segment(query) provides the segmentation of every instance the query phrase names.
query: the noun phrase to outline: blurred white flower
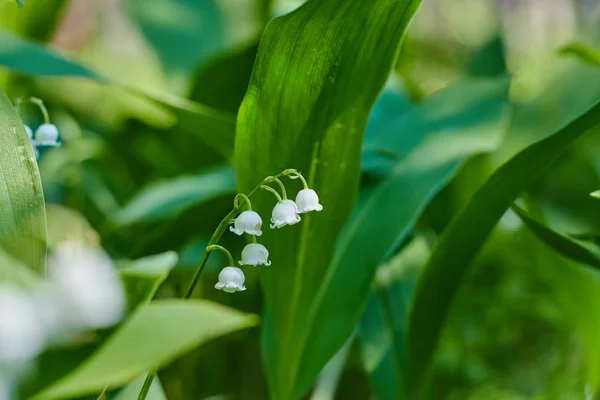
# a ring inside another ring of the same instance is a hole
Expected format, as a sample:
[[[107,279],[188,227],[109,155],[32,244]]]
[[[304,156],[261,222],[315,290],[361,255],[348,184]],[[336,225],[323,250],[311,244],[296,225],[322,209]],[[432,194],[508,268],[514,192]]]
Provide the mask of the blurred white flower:
[[[43,328],[39,322],[34,302],[28,294],[12,286],[0,286],[0,366],[18,367],[34,358],[43,348],[45,341],[45,337]]]
[[[28,125],[24,125],[24,127],[29,138],[31,141],[33,138],[33,131]]]
[[[284,200],[281,202],[276,204],[272,212],[271,225],[269,226],[273,229],[274,228],[280,228],[287,225],[292,225],[298,223],[301,219],[298,214],[299,210],[296,204],[291,200]]]
[[[58,142],[59,132],[56,126],[48,123],[40,125],[36,131],[35,136],[35,141],[37,145],[42,146],[58,147],[61,144]]]
[[[12,400],[16,397],[13,396],[13,379],[10,375],[0,373],[0,400]]]
[[[304,213],[312,211],[321,211],[324,207],[319,203],[319,199],[317,194],[314,190],[310,189],[304,189],[299,191],[296,197],[296,203],[300,213]]]
[[[269,253],[267,249],[262,244],[252,243],[245,246],[241,253],[242,258],[239,262],[240,265],[252,265],[250,266],[264,265],[268,266],[272,264],[268,259]]]
[[[260,236],[262,235],[261,226],[262,228],[262,220],[259,214],[253,211],[244,211],[236,218],[234,222],[234,226],[229,229],[237,235],[241,235],[245,232],[251,235]]]
[[[236,267],[228,266],[223,269],[219,274],[219,280],[217,284],[215,284],[215,289],[222,290],[228,293],[233,293],[237,291],[242,291],[246,290],[245,285],[244,287],[245,278],[244,274],[242,270]]]
[[[123,315],[126,304],[125,296],[120,278],[109,257],[100,249],[92,248],[77,242],[65,242],[59,246],[49,260],[49,271],[50,289],[47,296],[49,301],[56,301],[62,322],[72,329],[96,329],[110,326],[118,322]]]

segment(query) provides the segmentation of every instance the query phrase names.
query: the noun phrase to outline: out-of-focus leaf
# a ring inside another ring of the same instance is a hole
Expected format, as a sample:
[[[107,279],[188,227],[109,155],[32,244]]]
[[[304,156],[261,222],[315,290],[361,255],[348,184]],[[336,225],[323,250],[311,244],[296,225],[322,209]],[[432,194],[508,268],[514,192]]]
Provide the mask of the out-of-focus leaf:
[[[190,72],[209,56],[223,49],[225,42],[225,36],[222,11],[215,0],[175,0],[166,2],[161,0],[129,0],[125,2],[128,13],[138,24],[158,55],[168,75],[172,76],[179,81],[178,85],[184,83]]]
[[[28,289],[34,289],[37,284],[39,284],[41,277],[17,259],[13,257],[0,248],[0,284],[9,284]]]
[[[111,400],[137,400],[141,390],[146,377],[146,373],[131,383],[126,386],[114,396]],[[149,391],[147,395],[146,400],[167,400],[164,390],[157,376],[153,381]]]
[[[420,269],[425,263],[429,254],[429,248],[423,238],[417,238],[410,243],[400,254],[378,268],[375,284],[361,319],[359,327],[359,338],[362,351],[364,367],[370,378],[372,389],[380,400],[395,400],[404,398],[404,376],[408,315],[411,298]]]
[[[263,334],[264,355],[272,398],[283,400],[297,399],[306,392],[323,366],[343,343],[350,332],[337,332],[336,326],[323,335],[323,325],[315,324],[315,304],[322,302],[320,289],[327,281],[327,266],[331,259],[337,237],[351,212],[356,198],[360,174],[360,151],[369,113],[393,66],[402,37],[419,4],[420,0],[373,0],[368,2],[353,0],[317,0],[308,2],[291,13],[270,21],[263,35],[248,91],[240,109],[236,142],[236,167],[240,190],[247,192],[268,175],[273,175],[286,168],[295,168],[305,173],[310,184],[318,192],[325,209],[321,213],[305,215],[301,224],[265,234],[262,239],[269,249],[274,267],[265,270],[261,275],[266,301],[266,315]],[[270,215],[274,200],[266,195],[256,198],[256,210],[265,215]],[[310,336],[315,333],[320,343],[313,343]],[[337,282],[336,286],[343,288],[343,282]]]
[[[36,395],[31,399],[48,400],[65,398],[102,391],[105,388],[114,388],[130,382],[148,370],[167,363],[204,342],[231,332],[257,325],[257,318],[207,301],[187,300],[164,300],[153,302],[141,308],[114,333],[95,353],[73,372]]]
[[[317,354],[325,349],[329,351],[347,336],[358,321],[369,296],[371,281],[380,262],[403,241],[413,228],[420,214],[429,202],[452,178],[464,160],[471,155],[495,150],[501,142],[508,123],[507,79],[467,81],[437,94],[423,104],[397,118],[393,114],[387,116],[387,122],[369,142],[395,155],[377,167],[384,177],[379,184],[364,192],[351,220],[343,231],[325,278],[319,284],[318,301],[313,301],[311,312],[312,330],[308,333],[307,352]],[[322,336],[319,329],[324,323],[331,327],[327,336]],[[348,267],[352,267],[352,273],[348,274]],[[348,311],[339,314],[340,308]]]
[[[192,176],[179,177],[160,182],[154,183],[140,191],[132,200],[116,213],[112,220],[121,225],[130,225],[135,223],[160,220],[178,215],[189,208],[220,196],[235,193],[235,170],[230,166],[223,166]]]
[[[14,108],[4,93],[0,89],[0,246],[30,267],[39,272],[43,272],[45,268],[46,236],[47,229],[44,199],[38,167],[31,143],[24,128],[23,124]]]
[[[73,240],[85,243],[91,245],[98,245],[100,240],[97,232],[91,227],[89,223],[81,214],[74,210],[63,206],[52,204],[48,204],[46,209],[48,224],[48,246],[52,248],[63,241]]]
[[[233,147],[235,128],[235,122],[232,115],[173,95],[161,93],[155,93],[129,85],[123,82],[117,82],[113,79],[100,74],[49,49],[42,47],[6,32],[0,31],[0,64],[10,69],[23,73],[36,76],[68,77],[80,77],[94,80],[101,83],[120,86],[134,93],[145,96],[169,109],[178,117],[178,123],[189,132],[198,134],[206,143],[227,158],[231,157]]]
[[[542,175],[552,163],[558,159],[568,146],[585,132],[600,123],[600,103],[597,103],[577,118],[545,139],[541,140],[526,148],[506,163],[479,189],[470,202],[453,221],[440,238],[424,271],[417,287],[410,317],[407,373],[411,400],[423,397],[426,388],[428,371],[453,300],[470,263],[474,258],[497,222],[518,195]],[[592,382],[597,382],[597,368],[592,368],[589,376]]]
[[[543,241],[559,253],[566,257],[593,267],[600,268],[600,251],[594,246],[559,233],[529,216],[527,212],[514,204],[512,208],[527,227]]]
[[[600,67],[600,51],[589,47],[582,44],[574,43],[561,48],[561,52],[562,54],[576,57],[582,61],[594,66]]]
[[[178,261],[178,254],[172,251],[146,257],[132,261],[121,263],[119,271],[124,284],[130,309],[134,309],[141,305],[148,303],[154,296],[158,288],[167,277]]]

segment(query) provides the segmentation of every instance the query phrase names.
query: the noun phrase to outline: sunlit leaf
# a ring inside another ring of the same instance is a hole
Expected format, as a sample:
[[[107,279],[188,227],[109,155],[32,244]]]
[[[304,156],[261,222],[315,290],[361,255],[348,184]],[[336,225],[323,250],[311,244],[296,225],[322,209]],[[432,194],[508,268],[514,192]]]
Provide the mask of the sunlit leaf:
[[[420,2],[416,0],[375,0],[369,1],[323,0],[308,2],[293,12],[270,22],[262,38],[248,91],[240,109],[236,145],[236,167],[240,189],[247,192],[265,177],[287,168],[300,169],[318,193],[325,208],[319,214],[303,215],[303,223],[272,232],[266,232],[261,239],[271,252],[273,265],[261,274],[266,303],[266,317],[263,334],[264,354],[272,397],[284,400],[299,398],[307,391],[320,370],[347,338],[346,325],[340,333],[335,325],[329,324],[328,334],[319,337],[328,343],[327,348],[311,342],[310,335],[317,330],[322,332],[322,327],[314,323],[314,305],[321,302],[320,287],[327,282],[327,267],[332,256],[336,239],[353,208],[359,183],[361,145],[369,113],[391,70],[403,35]],[[274,202],[272,196],[266,193],[256,198],[256,209],[264,216],[270,215]],[[288,184],[290,195],[295,196],[299,181]]]
[[[545,139],[539,141],[523,150],[497,170],[489,180],[479,189],[470,202],[453,221],[440,238],[424,271],[417,288],[410,317],[407,378],[411,386],[410,399],[417,399],[424,395],[427,383],[427,376],[433,355],[437,348],[439,339],[454,298],[470,263],[475,257],[497,222],[518,195],[544,174],[549,166],[556,161],[569,145],[584,133],[600,123],[600,103],[597,103],[577,118]],[[590,374],[598,372],[590,370]]]
[[[565,55],[575,56],[582,61],[594,66],[600,67],[600,51],[584,45],[583,44],[573,43],[562,48],[561,53]]]
[[[132,261],[120,263],[119,272],[123,281],[130,309],[134,309],[141,305],[148,303],[154,296],[158,288],[167,277],[178,261],[178,254],[172,251],[146,257]]]
[[[57,399],[98,392],[106,388],[114,388],[132,381],[145,372],[159,365],[163,365],[199,345],[207,341],[234,331],[256,325],[257,321],[255,317],[206,301],[163,300],[153,302],[141,308],[114,333],[95,353],[73,372],[36,395],[31,399],[44,400]]]
[[[47,227],[43,192],[38,167],[31,143],[16,111],[4,92],[0,90],[0,244],[2,248],[35,270],[41,272],[45,270],[46,235]]]

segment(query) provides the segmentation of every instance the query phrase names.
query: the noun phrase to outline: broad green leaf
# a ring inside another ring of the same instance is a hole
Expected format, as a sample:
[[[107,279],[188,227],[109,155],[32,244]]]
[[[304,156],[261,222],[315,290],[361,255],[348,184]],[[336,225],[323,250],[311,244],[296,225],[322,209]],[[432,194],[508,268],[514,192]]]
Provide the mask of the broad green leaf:
[[[573,43],[562,48],[561,53],[565,55],[575,56],[582,61],[594,66],[600,67],[600,50],[597,50],[584,45],[583,44]]]
[[[113,220],[121,225],[130,225],[135,223],[160,220],[175,216],[194,206],[223,195],[235,193],[235,170],[230,166],[223,166],[192,176],[184,176],[153,183],[142,190],[120,210],[114,215]]]
[[[453,221],[440,238],[422,275],[417,288],[410,318],[408,356],[408,381],[411,385],[410,399],[417,399],[424,395],[428,371],[453,300],[470,263],[475,257],[496,223],[518,195],[542,175],[552,163],[558,159],[568,146],[585,132],[596,126],[600,121],[600,103],[597,103],[577,118],[550,136],[531,145],[501,166],[473,197],[471,201]]]
[[[118,392],[119,393],[110,399],[112,400],[137,400],[141,390],[147,374],[145,374],[126,386]],[[167,400],[164,390],[157,376],[153,381],[149,391],[147,395],[146,400]]]
[[[45,268],[46,236],[46,218],[43,192],[38,168],[32,146],[22,123],[16,111],[4,92],[0,90],[0,242],[0,246],[30,267],[39,272],[43,272]]]
[[[595,246],[559,233],[547,226],[529,216],[527,212],[514,204],[512,208],[527,227],[543,241],[552,248],[566,257],[593,267],[600,268],[600,251]]]
[[[407,237],[428,202],[450,181],[464,160],[471,155],[495,150],[502,140],[508,121],[507,80],[466,81],[432,97],[422,105],[396,118],[393,114],[386,117],[387,122],[369,142],[395,156],[386,158],[386,164],[380,164],[376,169],[385,176],[377,185],[364,191],[352,218],[343,231],[332,261],[323,280],[317,283],[318,289],[316,299],[310,303],[310,328],[305,352],[314,356],[305,360],[309,368],[314,368],[323,356],[339,346],[355,326],[369,297],[370,285],[377,267],[385,257]],[[319,326],[331,326],[327,336],[321,335]],[[339,309],[348,310],[340,314]],[[349,267],[353,272],[348,275]]]
[[[120,263],[119,272],[124,285],[130,309],[134,309],[151,301],[159,287],[169,275],[170,271],[174,268],[178,261],[178,254],[172,251],[146,257],[132,261]]]
[[[272,255],[273,267],[264,270],[261,275],[266,301],[266,316],[263,334],[264,354],[272,398],[283,400],[299,398],[307,391],[318,373],[347,337],[338,335],[334,328],[326,335],[319,335],[322,340],[330,336],[337,341],[326,349],[312,345],[308,335],[323,326],[313,325],[312,305],[319,301],[319,291],[333,253],[336,239],[353,208],[359,183],[361,145],[369,113],[393,66],[402,37],[421,0],[312,0],[287,15],[272,20],[264,32],[248,90],[239,112],[235,159],[239,188],[246,193],[268,175],[273,175],[286,168],[295,168],[305,173],[310,184],[319,194],[325,211],[304,216],[301,224],[267,233],[262,238]],[[264,216],[270,215],[274,203],[267,193],[256,198],[256,209]],[[298,183],[287,184],[293,197]]]
[[[429,256],[429,249],[424,239],[419,237],[414,240],[400,253],[391,260],[378,268],[376,280],[360,322],[358,335],[361,346],[364,366],[370,380],[372,389],[380,400],[396,400],[404,398],[403,372],[405,367],[404,362],[409,305],[419,272]]]
[[[186,300],[164,300],[153,302],[141,308],[118,329],[95,353],[73,372],[36,395],[31,399],[44,400],[58,399],[99,392],[107,388],[111,389],[130,382],[147,371],[159,365],[164,365],[204,342],[231,332],[257,325],[257,318],[207,301]]]
[[[232,115],[211,108],[173,95],[156,93],[144,90],[113,79],[98,73],[49,49],[40,46],[6,32],[0,31],[0,65],[22,73],[37,76],[66,77],[80,77],[94,80],[101,83],[119,86],[131,92],[148,98],[164,106],[177,115],[179,124],[187,131],[198,134],[206,143],[227,158],[231,157],[235,130],[234,119]]]

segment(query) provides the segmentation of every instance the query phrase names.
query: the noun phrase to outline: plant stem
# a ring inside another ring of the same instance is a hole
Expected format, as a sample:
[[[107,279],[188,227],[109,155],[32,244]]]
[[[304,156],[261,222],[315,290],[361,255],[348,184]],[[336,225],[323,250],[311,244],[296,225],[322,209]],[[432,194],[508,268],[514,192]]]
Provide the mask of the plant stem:
[[[218,242],[235,216],[247,206],[251,211],[251,204],[249,198],[262,188],[264,184],[277,180],[278,177],[297,173],[292,169],[288,169],[275,176],[265,178],[262,182],[257,185],[248,195],[242,194],[236,195],[233,208],[222,220],[219,224],[208,243],[206,248],[200,260],[195,273],[182,299],[189,299],[192,295],[194,290],[207,263],[212,251],[218,249],[224,251],[227,255],[233,267],[233,259],[228,251],[222,247],[217,245]],[[152,383],[158,372],[158,368],[149,371],[137,399],[140,400],[145,400],[150,389]],[[273,188],[266,187],[276,194],[280,202],[282,201],[279,195]],[[245,201],[240,205],[239,197]],[[255,236],[253,241],[256,242]]]
[[[275,195],[279,203],[283,202],[282,201],[282,199],[278,192],[270,186],[263,185],[262,184],[261,189],[266,190],[270,192]]]
[[[30,102],[38,106],[41,111],[43,115],[44,124],[49,124],[50,122],[49,115],[47,110],[42,100],[36,97],[30,97]]]

